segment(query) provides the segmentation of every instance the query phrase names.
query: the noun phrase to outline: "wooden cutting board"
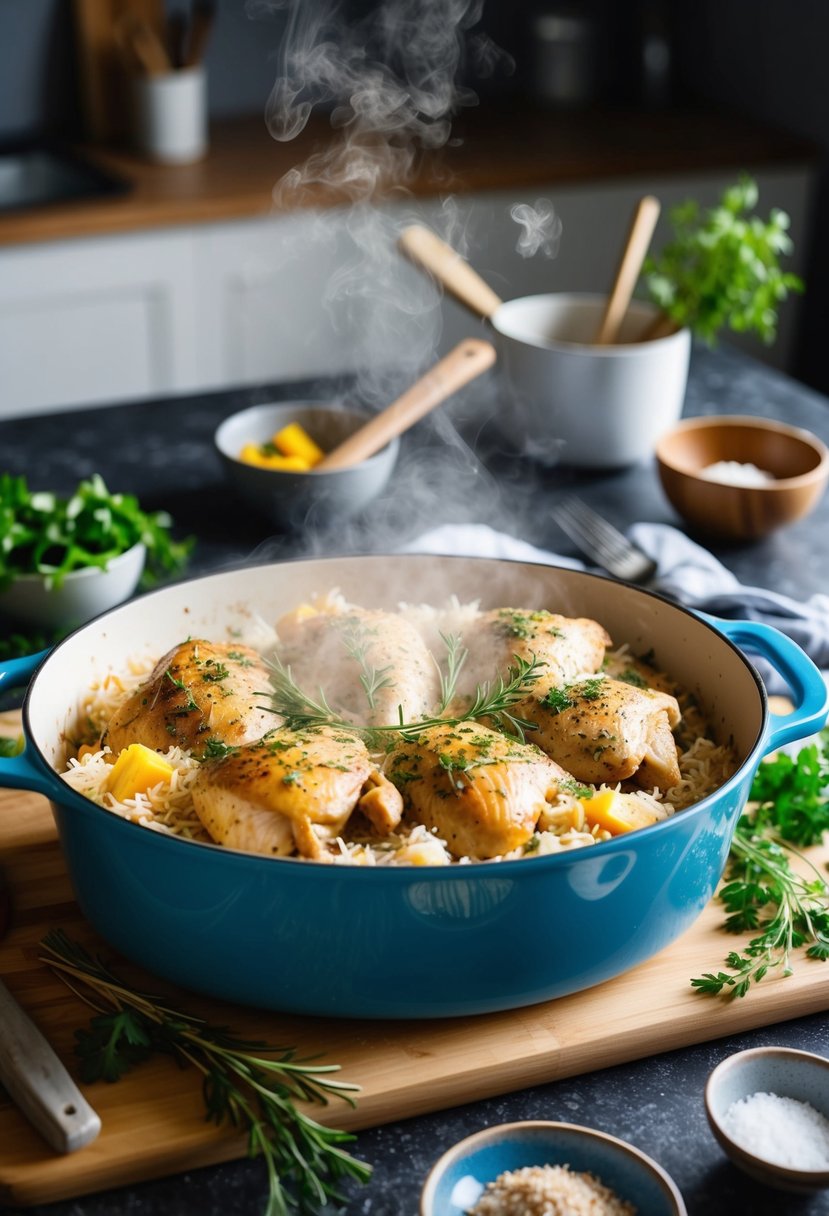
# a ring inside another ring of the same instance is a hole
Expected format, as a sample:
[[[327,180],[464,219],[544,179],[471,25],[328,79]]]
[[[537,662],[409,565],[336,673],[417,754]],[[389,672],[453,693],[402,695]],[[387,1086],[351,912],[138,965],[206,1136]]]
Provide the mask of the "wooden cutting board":
[[[829,964],[799,961],[793,977],[765,981],[746,999],[734,1002],[701,998],[688,986],[690,977],[715,968],[728,950],[740,944],[719,930],[723,912],[713,903],[683,938],[644,965],[593,990],[534,1007],[494,1015],[430,1022],[361,1023],[285,1016],[224,1005],[184,992],[172,994],[181,1007],[246,1037],[297,1047],[301,1055],[324,1054],[328,1062],[342,1065],[342,1078],[363,1087],[356,1110],[335,1105],[314,1114],[322,1121],[348,1129],[363,1128],[577,1074],[829,1008]],[[103,1129],[97,1141],[73,1155],[56,1157],[8,1100],[0,1097],[0,1202],[25,1206],[123,1185],[245,1155],[243,1138],[205,1122],[198,1075],[167,1059],[150,1060],[114,1084],[98,1083],[84,1090],[102,1118]],[[0,946],[0,974],[76,1076],[72,1046],[74,1029],[86,1025],[91,1011],[38,961],[38,943],[48,929],[58,927],[117,964],[116,969],[150,991],[169,988],[118,961],[84,921],[72,895],[48,803],[38,795],[0,790],[0,859],[15,902],[13,928]],[[825,863],[827,851],[814,850],[815,859]]]

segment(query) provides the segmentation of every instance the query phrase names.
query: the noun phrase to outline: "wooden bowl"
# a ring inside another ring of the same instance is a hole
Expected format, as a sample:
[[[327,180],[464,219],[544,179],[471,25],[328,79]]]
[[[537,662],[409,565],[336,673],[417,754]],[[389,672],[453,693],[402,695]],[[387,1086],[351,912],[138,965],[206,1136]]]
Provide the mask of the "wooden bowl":
[[[656,459],[662,487],[671,504],[692,528],[702,533],[734,540],[756,540],[807,515],[817,505],[829,480],[829,448],[810,431],[760,417],[718,416],[686,419],[664,435],[656,446]],[[723,461],[751,464],[773,476],[774,480],[761,485],[729,484],[702,476],[705,467]]]

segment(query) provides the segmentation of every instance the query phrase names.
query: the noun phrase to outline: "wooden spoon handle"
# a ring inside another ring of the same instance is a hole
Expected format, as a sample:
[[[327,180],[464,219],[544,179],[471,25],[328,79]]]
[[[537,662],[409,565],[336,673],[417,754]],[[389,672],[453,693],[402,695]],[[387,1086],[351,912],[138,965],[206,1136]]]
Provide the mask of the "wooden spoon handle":
[[[368,458],[463,386],[492,366],[496,357],[495,349],[490,343],[477,339],[467,339],[459,344],[394,402],[348,438],[315,466],[315,470],[330,470],[346,468]]]
[[[611,292],[608,298],[603,317],[595,339],[596,344],[611,344],[616,341],[618,331],[626,312],[634,289],[660,213],[660,203],[654,196],[644,196],[638,203]]]
[[[416,264],[429,273],[459,302],[480,317],[490,318],[503,302],[488,285],[458,253],[431,231],[421,226],[416,225],[404,229],[399,238],[399,248]]]

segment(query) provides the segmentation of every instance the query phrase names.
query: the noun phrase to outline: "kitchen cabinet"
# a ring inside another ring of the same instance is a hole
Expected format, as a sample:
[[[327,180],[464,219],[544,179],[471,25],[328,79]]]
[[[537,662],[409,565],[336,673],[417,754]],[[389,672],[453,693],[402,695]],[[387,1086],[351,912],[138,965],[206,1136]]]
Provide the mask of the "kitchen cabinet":
[[[305,210],[132,233],[0,248],[0,416],[11,417],[67,407],[352,371],[367,366],[415,369],[477,329],[477,321],[452,301],[443,301],[394,250],[394,232],[413,220],[464,235],[466,254],[492,287],[505,298],[547,291],[606,291],[638,196],[649,191],[661,198],[664,212],[653,243],[657,248],[667,232],[667,208],[690,195],[712,204],[740,168],[707,173],[629,177],[407,200],[386,205],[378,211],[376,231],[354,239],[349,209]],[[790,213],[795,247],[792,269],[805,273],[814,171],[805,164],[745,167],[759,180],[761,210],[777,205]],[[522,256],[516,249],[521,230],[509,213],[516,202],[535,206],[540,197],[551,201],[563,227],[556,258]],[[743,344],[774,365],[787,367],[800,303],[792,298],[783,309],[778,343],[766,352],[750,338]]]

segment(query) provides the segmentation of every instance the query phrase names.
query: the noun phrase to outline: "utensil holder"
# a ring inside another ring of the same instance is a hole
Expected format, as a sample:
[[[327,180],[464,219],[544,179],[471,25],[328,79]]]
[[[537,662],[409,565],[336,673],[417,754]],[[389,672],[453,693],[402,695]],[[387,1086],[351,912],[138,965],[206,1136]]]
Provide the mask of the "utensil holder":
[[[149,74],[133,80],[133,133],[136,149],[154,161],[170,164],[186,164],[201,159],[206,152],[208,144],[207,109],[207,78],[203,65],[161,74]]]

